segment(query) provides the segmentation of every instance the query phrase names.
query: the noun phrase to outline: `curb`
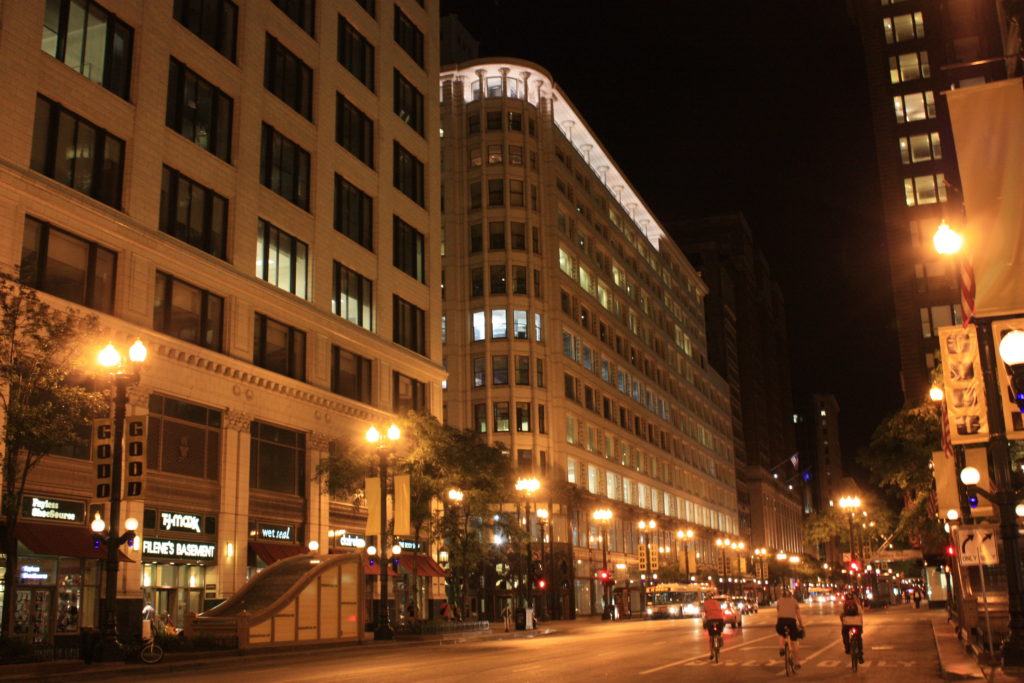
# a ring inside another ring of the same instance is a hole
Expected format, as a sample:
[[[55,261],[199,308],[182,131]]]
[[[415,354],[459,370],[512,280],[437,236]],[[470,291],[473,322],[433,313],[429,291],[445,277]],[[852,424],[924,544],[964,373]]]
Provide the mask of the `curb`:
[[[940,672],[944,680],[971,680],[984,679],[985,677],[973,656],[968,654],[957,636],[951,633],[940,634],[939,629],[947,624],[940,624],[937,619],[931,619],[931,625],[933,637],[939,661]],[[956,641],[954,645],[947,641]]]

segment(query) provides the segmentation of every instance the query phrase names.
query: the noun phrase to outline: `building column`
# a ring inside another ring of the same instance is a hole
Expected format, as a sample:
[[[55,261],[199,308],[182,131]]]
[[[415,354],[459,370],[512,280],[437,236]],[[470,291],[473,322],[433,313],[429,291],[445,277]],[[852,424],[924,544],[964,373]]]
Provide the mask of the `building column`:
[[[319,552],[327,553],[329,548],[327,532],[330,527],[330,497],[323,489],[320,480],[314,476],[320,461],[329,457],[329,451],[331,438],[326,434],[318,432],[310,432],[307,442],[306,472],[308,472],[305,495],[307,500],[305,525],[306,529],[306,539],[296,539],[305,544],[315,540],[319,545]]]
[[[224,412],[224,444],[220,459],[221,493],[217,530],[218,560],[217,571],[218,597],[229,598],[246,582],[249,514],[251,415],[237,410],[229,409]]]

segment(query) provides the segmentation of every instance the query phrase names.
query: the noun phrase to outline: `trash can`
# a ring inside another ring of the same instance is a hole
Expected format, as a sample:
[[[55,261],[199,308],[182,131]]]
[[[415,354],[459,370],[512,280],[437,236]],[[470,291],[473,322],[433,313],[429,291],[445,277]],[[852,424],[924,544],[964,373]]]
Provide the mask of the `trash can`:
[[[87,664],[93,663],[101,637],[100,630],[93,628],[80,628],[80,658]]]
[[[534,608],[518,608],[515,613],[515,626],[516,630],[533,630],[535,627],[535,623]]]

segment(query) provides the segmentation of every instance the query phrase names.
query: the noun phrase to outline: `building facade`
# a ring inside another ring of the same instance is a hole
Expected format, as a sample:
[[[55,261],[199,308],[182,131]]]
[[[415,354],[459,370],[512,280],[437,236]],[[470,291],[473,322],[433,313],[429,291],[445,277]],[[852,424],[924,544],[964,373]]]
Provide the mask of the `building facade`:
[[[147,468],[141,495],[129,500],[123,515],[140,519],[140,538],[121,568],[119,597],[149,600],[180,625],[186,615],[235,592],[253,571],[316,540],[321,550],[356,542],[363,533],[364,511],[325,495],[313,475],[335,439],[360,439],[370,424],[385,424],[412,408],[441,414],[442,359],[438,102],[438,8],[436,0],[212,1],[49,0],[0,4],[0,60],[5,101],[0,146],[0,266],[57,306],[72,306],[97,315],[109,338],[125,347],[138,336],[150,347],[140,383],[130,390],[128,414],[148,416]],[[47,457],[30,479],[25,509],[69,510],[69,514],[25,515],[23,523],[48,524],[44,536],[71,539],[56,549],[26,532],[18,582],[19,633],[42,642],[94,624],[99,565],[79,541],[90,518],[109,514],[94,494],[92,467],[85,451]]]
[[[804,409],[794,414],[797,442],[803,469],[801,475],[805,481],[803,489],[803,510],[805,515],[825,512],[832,508],[837,508],[839,499],[850,493],[842,488],[844,481],[851,481],[844,478],[841,449],[839,439],[839,406],[835,396],[830,394],[813,394]],[[808,551],[814,553],[820,558],[834,564],[840,561],[839,549],[834,542],[818,547],[809,547]]]
[[[597,574],[603,565],[602,536],[607,531],[608,567],[615,581],[615,600],[620,611],[640,609],[640,580],[659,571],[640,562],[640,546],[650,547],[661,570],[695,575],[712,567],[715,536],[739,534],[728,385],[708,366],[702,300],[708,289],[565,95],[544,69],[527,61],[478,59],[441,71],[445,322],[445,417],[451,425],[477,430],[506,447],[519,472],[536,475],[543,481],[536,504],[550,513],[543,532],[551,553],[546,561],[551,589],[546,605],[556,617],[599,612],[603,605]],[[610,508],[614,515],[606,530],[592,519],[597,508]],[[677,531],[697,530],[693,541],[680,541]]]
[[[781,291],[770,275],[766,259],[754,245],[751,230],[742,214],[730,213],[677,223],[670,230],[712,292],[705,299],[709,361],[729,384],[734,447],[737,458],[737,483],[741,521],[753,546],[791,553],[802,552],[802,514],[799,495],[802,487],[799,456],[793,465],[795,446],[785,313]]]
[[[1004,49],[1000,2],[905,0],[851,0],[849,7],[861,30],[875,138],[901,362],[901,376],[905,403],[912,406],[924,401],[931,382],[931,372],[939,358],[936,329],[960,322],[959,283],[948,261],[936,255],[931,239],[943,218],[956,228],[964,212],[944,91],[1006,78],[1008,60],[1001,57],[1014,51]]]

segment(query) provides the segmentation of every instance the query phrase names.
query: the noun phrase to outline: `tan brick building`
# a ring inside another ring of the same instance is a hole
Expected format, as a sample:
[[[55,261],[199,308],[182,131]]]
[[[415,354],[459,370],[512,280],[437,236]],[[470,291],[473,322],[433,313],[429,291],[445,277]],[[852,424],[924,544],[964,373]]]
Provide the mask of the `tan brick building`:
[[[128,503],[126,513],[141,519],[144,545],[131,551],[119,577],[122,597],[146,597],[175,620],[233,592],[273,555],[296,552],[315,539],[322,549],[362,534],[363,513],[322,495],[312,473],[334,438],[356,435],[412,408],[441,412],[441,300],[437,0],[206,0],[42,0],[0,4],[0,69],[4,102],[0,124],[0,267],[38,288],[49,302],[92,309],[117,343],[143,338],[151,355],[130,398],[129,415],[150,415],[148,466],[142,497]],[[17,589],[23,633],[44,641],[94,625],[99,564],[72,542],[60,548],[25,547],[36,568]],[[60,529],[78,539],[95,510],[90,463],[81,457],[51,456],[30,480],[29,494],[69,510]]]
[[[552,77],[538,65],[515,59],[479,59],[442,69],[442,147],[444,215],[446,418],[453,425],[473,428],[506,445],[520,472],[535,474],[544,481],[536,504],[552,514],[543,553],[550,589],[545,607],[557,615],[588,614],[602,610],[601,589],[594,576],[602,565],[601,530],[591,519],[593,510],[608,506],[615,513],[609,529],[609,564],[615,576],[618,608],[640,609],[638,543],[650,543],[664,567],[685,558],[675,532],[695,528],[698,538],[688,543],[691,575],[715,566],[714,539],[739,533],[727,384],[707,364],[702,300],[707,288]],[[656,531],[640,539],[638,522],[656,520]],[[535,542],[543,535],[534,525]]]

